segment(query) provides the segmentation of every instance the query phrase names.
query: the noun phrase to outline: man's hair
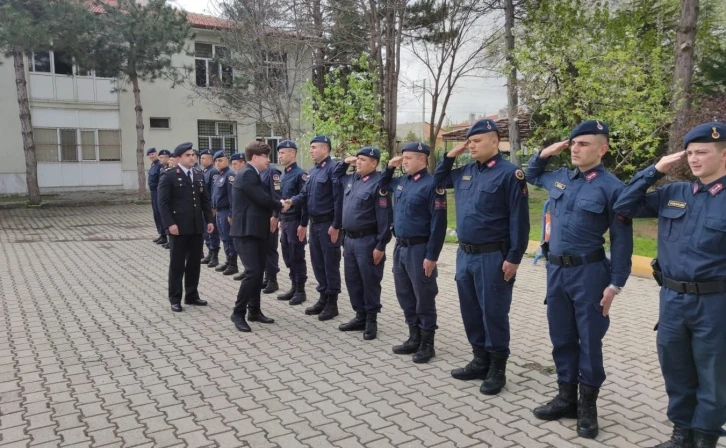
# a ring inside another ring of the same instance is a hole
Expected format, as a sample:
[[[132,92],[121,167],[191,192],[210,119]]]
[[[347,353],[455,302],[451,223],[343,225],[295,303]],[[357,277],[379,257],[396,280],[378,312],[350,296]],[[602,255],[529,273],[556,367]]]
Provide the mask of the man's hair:
[[[726,141],[715,142],[717,150],[722,151],[726,149]]]
[[[270,146],[266,143],[261,141],[253,141],[245,147],[245,157],[247,161],[252,160],[253,156],[258,155],[262,155],[269,156],[271,150]]]

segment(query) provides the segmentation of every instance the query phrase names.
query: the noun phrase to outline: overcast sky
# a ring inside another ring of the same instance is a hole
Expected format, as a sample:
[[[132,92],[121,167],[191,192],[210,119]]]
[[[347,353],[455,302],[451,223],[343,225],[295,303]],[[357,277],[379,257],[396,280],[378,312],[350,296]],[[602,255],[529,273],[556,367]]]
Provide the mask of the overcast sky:
[[[491,78],[477,77],[475,78],[466,78],[461,80],[447,107],[447,117],[454,123],[468,120],[470,112],[480,115],[497,113],[501,109],[506,107],[506,91],[505,78]],[[399,92],[398,119],[399,124],[409,122],[421,122],[423,107],[421,89],[413,89],[409,87],[400,87]],[[425,73],[422,67],[408,51],[404,50],[402,54],[402,63],[401,80],[423,80]],[[215,10],[213,0],[169,0],[173,3],[188,11],[213,15]],[[426,100],[426,120],[428,121],[430,114],[430,99]]]

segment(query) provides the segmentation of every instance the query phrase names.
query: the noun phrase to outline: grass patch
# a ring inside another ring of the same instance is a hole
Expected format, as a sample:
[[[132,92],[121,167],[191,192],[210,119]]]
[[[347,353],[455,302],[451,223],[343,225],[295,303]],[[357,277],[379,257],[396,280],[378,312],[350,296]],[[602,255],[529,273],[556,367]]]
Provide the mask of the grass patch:
[[[27,195],[22,195],[18,194],[16,195],[0,195],[0,203],[16,203],[20,202],[24,203],[28,201]],[[41,197],[41,201],[46,199],[53,198],[59,196],[59,194],[42,194]]]

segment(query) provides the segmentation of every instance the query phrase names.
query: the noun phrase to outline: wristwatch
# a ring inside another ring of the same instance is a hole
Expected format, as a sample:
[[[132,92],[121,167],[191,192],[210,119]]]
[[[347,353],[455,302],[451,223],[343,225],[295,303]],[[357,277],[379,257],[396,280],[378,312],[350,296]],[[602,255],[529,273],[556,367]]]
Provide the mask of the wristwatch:
[[[612,284],[611,284],[607,287],[614,291],[616,295],[618,294],[622,291],[622,287],[619,287]]]

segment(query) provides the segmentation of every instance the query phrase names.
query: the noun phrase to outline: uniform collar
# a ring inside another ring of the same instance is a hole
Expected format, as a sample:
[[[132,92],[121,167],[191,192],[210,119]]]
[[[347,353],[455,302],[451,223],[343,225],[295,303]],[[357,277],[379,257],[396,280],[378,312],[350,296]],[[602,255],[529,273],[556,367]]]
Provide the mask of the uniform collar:
[[[286,173],[291,171],[297,168],[297,166],[296,162],[294,162],[289,165],[289,166],[285,168],[285,171]]]
[[[712,195],[710,196],[715,196],[721,192],[726,188],[726,176],[725,176],[706,185],[705,185],[699,180],[698,180],[692,184],[692,191],[693,195],[694,195],[702,191],[707,191]]]
[[[176,167],[181,170],[185,176],[188,176],[190,172],[191,174],[193,171],[194,170],[185,167],[180,164],[179,163]]]
[[[357,177],[363,181],[364,182],[366,182],[371,179],[371,178],[376,172],[375,170],[363,176],[356,172]]]
[[[320,168],[327,166],[331,161],[331,157],[330,155],[320,162],[321,163],[316,164],[316,167],[322,167]]]
[[[152,161],[152,165],[156,165],[161,163],[159,159],[155,160],[153,163]]]
[[[592,182],[594,180],[599,176],[605,171],[604,165],[602,163],[584,172],[582,172],[577,168],[573,170],[570,174],[569,178],[572,180],[577,178],[581,176],[588,182]]]
[[[496,164],[500,162],[502,158],[502,156],[501,152],[497,152],[497,154],[483,163],[477,162],[477,167],[480,171],[485,168],[490,169],[497,165]]]
[[[218,172],[220,175],[224,175],[230,168],[229,166],[225,168],[221,171],[218,170]]]
[[[426,167],[423,168],[423,169],[419,171],[412,175],[409,175],[410,178],[415,182],[419,180],[419,179],[429,173]]]

